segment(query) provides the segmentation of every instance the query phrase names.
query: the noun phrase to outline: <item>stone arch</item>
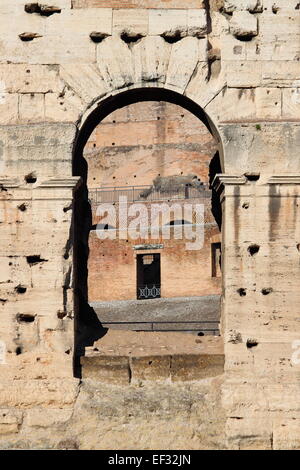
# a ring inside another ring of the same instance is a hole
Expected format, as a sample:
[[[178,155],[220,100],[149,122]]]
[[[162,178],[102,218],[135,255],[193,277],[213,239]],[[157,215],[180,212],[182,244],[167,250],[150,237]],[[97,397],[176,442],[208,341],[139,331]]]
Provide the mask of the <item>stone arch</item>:
[[[88,241],[88,228],[91,224],[91,213],[88,200],[88,190],[86,184],[88,167],[82,153],[90,135],[97,125],[107,116],[116,110],[134,103],[145,101],[163,101],[172,103],[180,106],[191,113],[204,123],[219,145],[217,155],[223,156],[223,148],[221,136],[215,123],[202,107],[186,95],[159,85],[148,83],[147,86],[133,85],[124,90],[116,90],[96,99],[86,107],[85,111],[77,121],[77,135],[73,150],[73,176],[81,176],[83,185],[76,191],[74,210],[74,267],[75,295],[75,316],[80,339],[77,350],[79,354],[82,347],[90,345],[104,333],[95,313],[87,301],[87,277]],[[224,160],[220,158],[221,171],[224,171]],[[84,323],[84,330],[82,334],[81,319]]]
[[[143,101],[164,101],[179,105],[199,118],[206,126],[215,139],[218,145],[218,152],[222,171],[224,171],[224,155],[222,139],[218,128],[214,121],[200,105],[187,96],[178,92],[164,87],[156,86],[148,86],[144,87],[137,85],[132,86],[126,90],[117,90],[102,97],[95,99],[93,103],[89,105],[79,119],[77,125],[78,131],[73,150],[73,174],[77,176],[81,176],[85,179],[84,171],[80,172],[79,167],[83,165],[82,154],[85,145],[93,129],[107,116],[117,109],[135,103]]]

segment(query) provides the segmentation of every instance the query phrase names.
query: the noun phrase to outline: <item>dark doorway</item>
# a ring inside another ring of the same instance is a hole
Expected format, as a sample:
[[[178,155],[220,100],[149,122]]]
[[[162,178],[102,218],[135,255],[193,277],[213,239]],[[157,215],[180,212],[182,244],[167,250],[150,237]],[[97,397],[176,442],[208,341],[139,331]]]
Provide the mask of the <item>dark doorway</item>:
[[[141,300],[157,298],[161,297],[160,290],[161,292],[161,277],[160,258],[160,254],[144,254],[142,255],[137,255],[137,299]]]

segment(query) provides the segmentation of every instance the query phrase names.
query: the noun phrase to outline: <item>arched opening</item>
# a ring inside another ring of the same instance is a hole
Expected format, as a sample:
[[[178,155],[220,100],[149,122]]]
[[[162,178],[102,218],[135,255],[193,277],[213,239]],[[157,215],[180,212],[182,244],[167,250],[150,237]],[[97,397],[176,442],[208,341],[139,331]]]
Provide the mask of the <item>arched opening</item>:
[[[198,334],[217,334],[220,311],[221,278],[218,266],[220,253],[215,251],[221,244],[221,212],[219,198],[210,185],[216,173],[220,172],[222,150],[217,131],[203,110],[188,98],[167,90],[146,88],[128,91],[106,99],[90,113],[80,129],[74,151],[74,175],[82,177],[83,184],[76,193],[74,213],[74,246],[77,353],[81,354],[85,345],[90,346],[110,328],[123,328],[136,331],[186,331]],[[128,214],[133,206],[138,206],[139,223],[133,224],[127,219],[126,233],[119,213],[126,199]],[[152,208],[158,204],[165,204],[166,212],[159,212],[152,218]],[[198,235],[198,247],[187,248]],[[157,309],[164,313],[157,316]]]

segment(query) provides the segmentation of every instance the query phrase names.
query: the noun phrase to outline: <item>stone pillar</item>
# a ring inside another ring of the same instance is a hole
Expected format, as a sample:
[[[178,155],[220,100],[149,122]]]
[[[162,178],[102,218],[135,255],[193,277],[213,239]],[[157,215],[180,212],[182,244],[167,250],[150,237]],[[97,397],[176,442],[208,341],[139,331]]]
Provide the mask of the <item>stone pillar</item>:
[[[217,175],[215,182],[222,196],[223,214],[222,237],[223,301],[222,326],[225,348],[225,384],[223,390],[223,403],[227,413],[227,434],[228,446],[235,449],[244,448],[299,448],[300,444],[300,301],[300,175],[265,176],[257,174],[247,174],[242,176]]]
[[[0,339],[5,345],[6,351],[5,363],[0,368],[1,379],[47,379],[63,377],[73,378],[72,364],[74,340],[74,324],[72,273],[72,245],[73,241],[72,224],[73,193],[81,178],[75,177],[58,178],[52,177],[45,180],[26,183],[20,179],[4,178],[0,179],[1,219],[1,236],[0,305],[1,312]]]

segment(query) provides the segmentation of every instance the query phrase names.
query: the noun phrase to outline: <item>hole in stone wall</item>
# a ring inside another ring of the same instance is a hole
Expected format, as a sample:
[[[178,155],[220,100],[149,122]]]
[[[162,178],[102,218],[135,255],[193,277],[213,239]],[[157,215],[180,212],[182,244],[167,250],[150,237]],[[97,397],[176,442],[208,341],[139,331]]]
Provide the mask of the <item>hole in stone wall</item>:
[[[42,16],[50,16],[56,13],[61,13],[61,9],[59,7],[46,5],[37,3],[27,3],[29,4],[25,4],[24,11],[31,14],[33,13],[37,13],[41,15]]]
[[[25,179],[26,183],[31,184],[35,183],[37,181],[37,177],[36,177],[35,173],[31,173],[27,175],[26,175],[24,179]]]
[[[31,256],[26,256],[27,262],[28,264],[33,265],[37,264],[38,263],[46,262],[49,260],[41,258],[41,256],[39,255],[29,255]]]
[[[66,313],[63,311],[58,311],[57,313],[57,317],[60,319],[62,319],[66,317]]]
[[[258,344],[257,340],[253,339],[248,339],[246,343],[247,348],[249,348],[249,349],[257,346]]]
[[[246,177],[248,181],[258,181],[260,177],[260,174],[258,173],[245,173],[245,177]]]
[[[130,33],[126,31],[123,31],[120,36],[122,40],[123,41],[127,44],[135,43],[139,41],[144,37],[142,34],[138,34]]]
[[[27,207],[25,203],[21,203],[23,204],[18,205],[18,209],[23,212],[27,210]]]
[[[180,30],[173,30],[175,31],[164,32],[161,36],[166,42],[171,44],[175,43],[179,41],[183,38],[182,33]]]
[[[15,351],[16,355],[20,355],[22,352],[22,351],[21,347],[17,347]]]
[[[244,204],[243,202],[242,208],[247,209],[249,208],[249,204],[250,203],[246,202]]]
[[[66,212],[72,209],[72,202],[70,205],[63,208],[63,211]]]
[[[237,291],[240,296],[243,297],[241,296],[246,296],[246,289],[244,288],[239,288]]]
[[[35,318],[35,315],[27,314],[17,314],[17,321],[20,323],[30,323],[34,322]]]
[[[105,39],[109,36],[108,34],[100,32],[94,31],[90,33],[90,37],[93,42],[98,43],[102,42]]]
[[[19,35],[20,40],[24,41],[25,42],[31,41],[37,38],[39,38],[43,36],[37,33],[29,32],[25,32],[20,34]]]
[[[258,252],[260,248],[260,246],[256,244],[253,244],[248,247],[248,251],[251,256],[253,256],[258,253]]]
[[[239,36],[235,36],[237,40],[238,40],[242,42],[249,42],[256,36],[254,36],[251,34],[247,35]]]
[[[15,287],[15,291],[19,294],[23,294],[26,293],[27,289],[25,286],[19,285]]]
[[[261,290],[261,293],[264,295],[268,295],[273,292],[273,290],[270,286],[270,288],[265,288]]]

